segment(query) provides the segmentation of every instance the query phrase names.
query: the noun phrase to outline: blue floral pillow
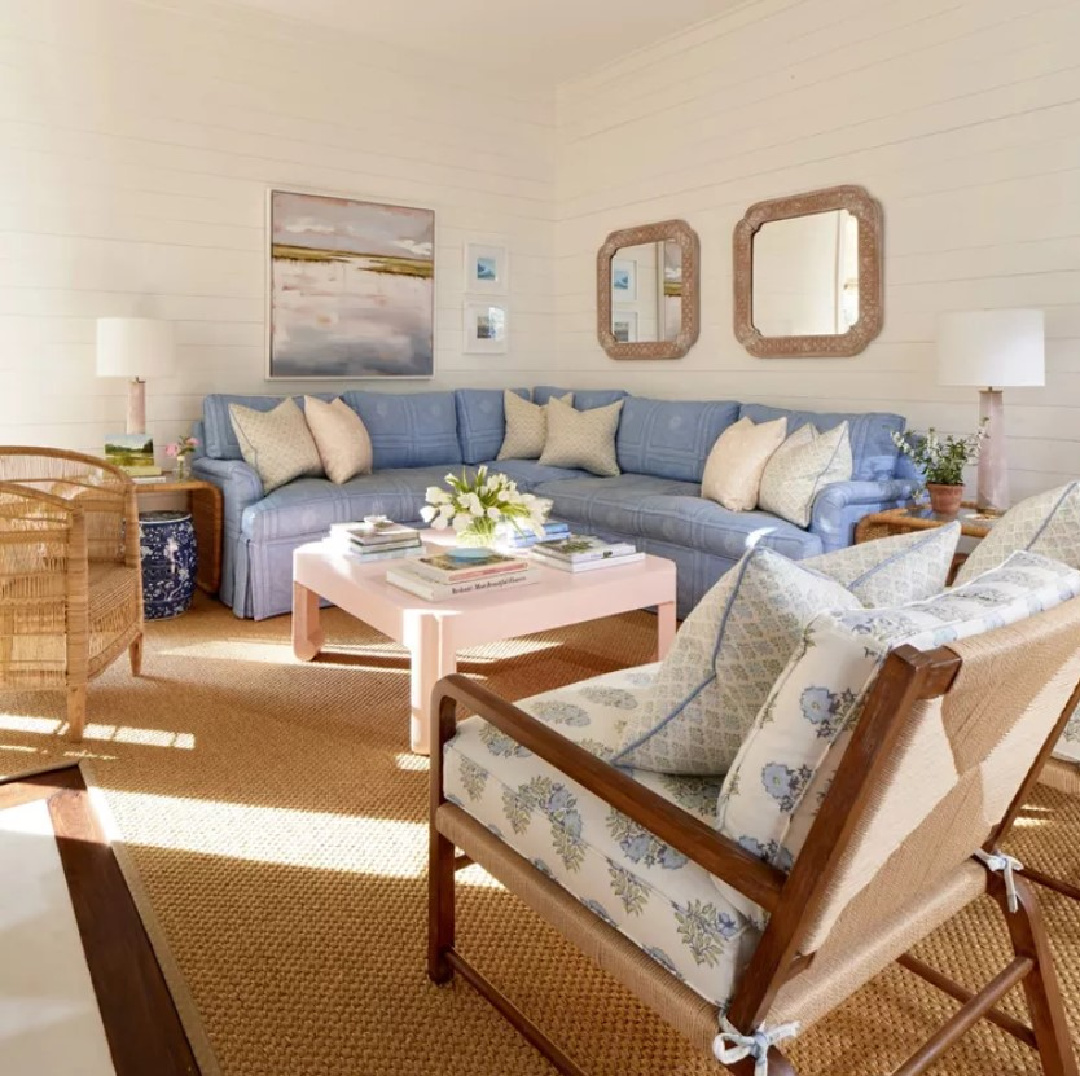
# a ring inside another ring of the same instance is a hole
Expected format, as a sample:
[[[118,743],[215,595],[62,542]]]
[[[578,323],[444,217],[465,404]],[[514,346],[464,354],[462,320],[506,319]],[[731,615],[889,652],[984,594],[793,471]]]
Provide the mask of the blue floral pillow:
[[[1036,554],[1022,552],[1013,554],[1001,567],[929,600],[892,608],[822,613],[809,624],[797,648],[760,711],[724,781],[718,803],[717,828],[757,856],[786,872],[800,851],[841,758],[847,732],[888,653],[903,644],[926,650],[1019,621],[1080,594],[1080,571]],[[765,913],[745,897],[718,881],[731,903],[762,925]]]

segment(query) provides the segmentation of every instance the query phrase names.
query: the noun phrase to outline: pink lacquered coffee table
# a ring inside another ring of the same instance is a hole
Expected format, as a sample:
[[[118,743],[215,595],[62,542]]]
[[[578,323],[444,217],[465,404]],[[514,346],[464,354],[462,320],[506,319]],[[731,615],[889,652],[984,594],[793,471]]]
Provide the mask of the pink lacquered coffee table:
[[[658,658],[664,658],[675,635],[676,566],[673,562],[653,556],[629,565],[573,574],[538,566],[541,577],[537,583],[505,591],[467,594],[441,603],[427,602],[385,582],[386,561],[362,565],[321,543],[304,545],[294,552],[293,651],[300,660],[311,661],[323,647],[319,602],[322,597],[409,649],[411,656],[411,747],[416,753],[429,754],[430,700],[435,681],[456,671],[457,650],[652,606],[658,609]],[[440,535],[427,544],[446,547],[453,541]]]

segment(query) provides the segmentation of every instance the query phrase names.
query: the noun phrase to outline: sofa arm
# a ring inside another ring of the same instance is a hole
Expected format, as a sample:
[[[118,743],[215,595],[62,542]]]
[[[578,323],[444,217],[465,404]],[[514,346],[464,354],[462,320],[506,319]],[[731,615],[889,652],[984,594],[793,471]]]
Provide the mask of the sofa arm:
[[[239,533],[241,517],[246,508],[262,499],[264,495],[262,480],[251,466],[241,460],[222,460],[201,456],[194,460],[192,470],[195,476],[221,488],[223,496],[223,510],[226,532]]]
[[[908,502],[917,490],[918,483],[908,479],[893,478],[877,481],[854,481],[831,484],[823,488],[814,501],[809,530],[821,537],[825,553],[853,544],[855,526],[864,516],[890,508],[899,507]]]

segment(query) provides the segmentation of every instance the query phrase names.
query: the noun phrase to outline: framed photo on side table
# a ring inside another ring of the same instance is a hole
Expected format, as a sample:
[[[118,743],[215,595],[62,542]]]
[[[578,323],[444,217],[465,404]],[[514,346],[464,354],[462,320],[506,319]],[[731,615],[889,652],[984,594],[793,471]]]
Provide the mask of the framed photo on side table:
[[[507,304],[498,302],[465,301],[464,310],[464,343],[463,350],[467,353],[482,353],[497,354],[506,353],[508,349],[508,339],[509,317]]]

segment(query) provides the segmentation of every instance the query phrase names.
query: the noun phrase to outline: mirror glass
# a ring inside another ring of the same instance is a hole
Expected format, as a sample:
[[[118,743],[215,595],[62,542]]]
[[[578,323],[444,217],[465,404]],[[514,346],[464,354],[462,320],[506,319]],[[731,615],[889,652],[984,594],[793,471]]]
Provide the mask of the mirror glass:
[[[683,284],[682,246],[675,240],[660,240],[616,248],[611,261],[611,331],[617,343],[661,342],[675,340],[682,324]]]
[[[845,335],[859,320],[859,221],[847,209],[840,209],[765,222],[752,237],[752,325],[765,337]]]

